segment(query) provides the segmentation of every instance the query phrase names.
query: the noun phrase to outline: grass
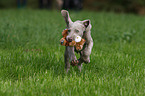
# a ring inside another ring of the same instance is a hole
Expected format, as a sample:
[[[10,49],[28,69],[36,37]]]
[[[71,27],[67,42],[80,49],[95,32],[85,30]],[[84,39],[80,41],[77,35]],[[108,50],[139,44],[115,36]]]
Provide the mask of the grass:
[[[60,12],[55,11],[39,10],[0,10],[0,95],[3,96],[47,96],[56,96],[60,95],[65,96],[97,96],[144,96],[145,82],[144,83],[145,77],[145,53],[145,26],[145,16],[138,16],[131,14],[119,14],[100,12],[101,13],[83,11],[81,12],[70,12],[71,17],[73,21],[78,20],[90,19],[92,24],[92,36],[94,41],[94,45],[91,56],[91,64],[84,64],[82,71],[80,74],[76,67],[72,68],[71,69],[68,74],[65,74],[64,69],[64,47],[59,45],[59,40],[62,36],[61,35],[62,30],[65,29],[65,24],[64,20],[61,16]]]

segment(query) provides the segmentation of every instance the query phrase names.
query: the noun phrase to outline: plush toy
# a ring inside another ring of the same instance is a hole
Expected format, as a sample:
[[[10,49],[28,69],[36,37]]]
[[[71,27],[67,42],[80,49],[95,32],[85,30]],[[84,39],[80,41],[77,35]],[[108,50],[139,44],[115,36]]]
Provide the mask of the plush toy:
[[[69,43],[66,39],[66,37],[68,34],[67,35],[68,29],[65,29],[62,33],[63,38],[60,39],[60,44],[64,46],[69,46]]]
[[[76,37],[74,41],[70,42],[69,43],[66,39],[66,37],[68,34],[67,35],[68,29],[65,29],[62,33],[63,38],[60,39],[60,44],[64,46],[75,46],[76,50],[79,51],[83,49],[83,46],[85,42],[85,39],[83,39],[79,36]]]

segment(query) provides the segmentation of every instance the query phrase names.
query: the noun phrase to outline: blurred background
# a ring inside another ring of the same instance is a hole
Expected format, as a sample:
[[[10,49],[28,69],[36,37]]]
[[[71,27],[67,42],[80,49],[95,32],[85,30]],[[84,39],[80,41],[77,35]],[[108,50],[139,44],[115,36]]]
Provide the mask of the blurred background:
[[[9,9],[10,8],[24,8],[41,9],[56,10],[54,9],[61,10],[59,9],[76,10],[83,10],[100,11],[111,11],[119,13],[132,13],[136,14],[145,15],[145,0],[0,0],[0,9],[5,9],[5,8]]]

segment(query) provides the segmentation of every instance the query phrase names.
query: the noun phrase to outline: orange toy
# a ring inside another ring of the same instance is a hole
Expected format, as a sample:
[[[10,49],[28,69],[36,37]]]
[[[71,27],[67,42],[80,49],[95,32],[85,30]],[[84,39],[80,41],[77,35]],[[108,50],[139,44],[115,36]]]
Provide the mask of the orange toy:
[[[62,33],[63,38],[60,39],[60,44],[64,46],[69,46],[69,43],[66,39],[67,34],[68,30],[69,29],[65,29]]]
[[[67,35],[68,29],[65,29],[62,33],[63,38],[60,39],[60,44],[64,46],[75,46],[76,50],[79,51],[83,49],[83,46],[85,42],[85,39],[82,39],[82,37],[80,42],[78,42],[74,41],[70,42],[67,41],[66,38],[68,34]]]

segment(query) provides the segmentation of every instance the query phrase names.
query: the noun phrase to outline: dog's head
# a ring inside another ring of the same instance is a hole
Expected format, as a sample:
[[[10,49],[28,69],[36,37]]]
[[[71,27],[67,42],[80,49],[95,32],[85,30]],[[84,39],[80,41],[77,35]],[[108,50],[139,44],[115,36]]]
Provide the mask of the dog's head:
[[[67,35],[66,39],[71,42],[71,41],[75,39],[77,35],[78,36],[83,37],[84,33],[85,32],[89,29],[88,28],[90,29],[91,28],[90,21],[91,20],[78,21],[72,22],[72,21],[69,15],[68,11],[64,10],[62,10],[61,13],[64,18],[65,22],[66,22],[68,31],[68,35]]]

